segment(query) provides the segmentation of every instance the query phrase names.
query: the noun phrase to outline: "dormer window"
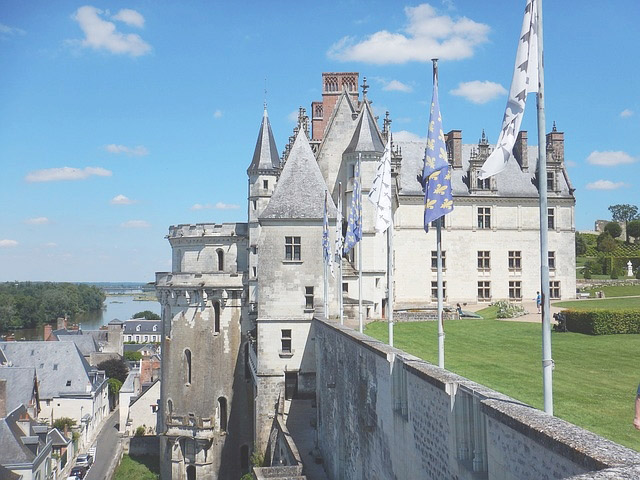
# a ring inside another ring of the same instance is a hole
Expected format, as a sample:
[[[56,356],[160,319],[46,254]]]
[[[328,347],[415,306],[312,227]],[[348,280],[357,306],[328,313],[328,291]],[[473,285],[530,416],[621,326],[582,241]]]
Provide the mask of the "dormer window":
[[[490,178],[483,179],[477,178],[477,189],[480,190],[489,190],[491,189]]]
[[[554,172],[547,172],[547,190],[550,191],[554,191],[555,189],[555,176]]]
[[[141,326],[139,323],[136,327],[136,331],[141,331]]]
[[[154,325],[153,327],[153,331],[156,332],[157,330],[157,325]]]

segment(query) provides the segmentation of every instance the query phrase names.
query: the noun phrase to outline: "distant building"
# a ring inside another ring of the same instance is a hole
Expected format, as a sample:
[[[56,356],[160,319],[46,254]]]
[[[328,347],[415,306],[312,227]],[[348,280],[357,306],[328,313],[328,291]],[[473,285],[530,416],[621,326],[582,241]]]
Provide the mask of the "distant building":
[[[125,342],[146,343],[159,343],[161,340],[161,320],[131,319],[124,322],[123,331],[123,339]]]

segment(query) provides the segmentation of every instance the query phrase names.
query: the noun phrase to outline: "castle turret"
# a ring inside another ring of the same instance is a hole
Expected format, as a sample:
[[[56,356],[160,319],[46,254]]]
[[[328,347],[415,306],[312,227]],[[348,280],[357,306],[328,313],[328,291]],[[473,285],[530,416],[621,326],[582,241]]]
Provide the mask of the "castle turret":
[[[249,184],[248,191],[248,204],[249,252],[248,258],[249,262],[248,278],[249,292],[249,311],[254,315],[256,310],[257,291],[258,242],[260,231],[258,217],[267,205],[275,187],[280,167],[280,161],[277,148],[268,117],[267,109],[265,104],[262,122],[256,144],[252,161],[247,171]]]

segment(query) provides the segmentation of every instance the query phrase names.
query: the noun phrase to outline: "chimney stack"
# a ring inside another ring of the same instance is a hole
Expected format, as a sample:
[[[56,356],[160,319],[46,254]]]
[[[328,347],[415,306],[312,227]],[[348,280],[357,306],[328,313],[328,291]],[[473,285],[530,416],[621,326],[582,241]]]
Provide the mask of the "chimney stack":
[[[44,329],[43,340],[45,341],[54,340],[50,337],[52,337],[52,327],[50,324],[46,324],[44,325]]]
[[[445,135],[446,145],[449,157],[451,160],[451,164],[454,169],[462,169],[462,130],[452,130]]]
[[[547,162],[556,162],[562,164],[564,161],[564,132],[558,132],[556,125],[554,120],[553,124],[552,131],[546,135],[547,151]]]
[[[519,131],[514,147],[513,152],[514,155],[521,167],[522,171],[527,172],[528,170],[528,142],[527,144],[528,136],[527,131]]]

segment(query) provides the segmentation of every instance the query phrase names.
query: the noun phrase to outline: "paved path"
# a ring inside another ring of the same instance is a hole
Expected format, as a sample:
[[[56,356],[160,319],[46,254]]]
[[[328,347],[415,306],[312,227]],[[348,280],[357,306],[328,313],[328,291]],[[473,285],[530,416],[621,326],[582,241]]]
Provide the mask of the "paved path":
[[[108,418],[98,436],[95,444],[97,448],[95,462],[86,475],[85,480],[107,480],[107,475],[109,468],[112,463],[114,455],[117,453],[117,446],[119,441],[118,432],[119,411],[117,408]]]
[[[315,463],[315,458],[312,454],[316,443],[316,430],[315,423],[317,410],[314,405],[316,400],[300,399],[294,399],[285,407],[286,421],[286,425],[297,448],[303,463],[303,474],[310,480],[328,480],[322,464]]]

